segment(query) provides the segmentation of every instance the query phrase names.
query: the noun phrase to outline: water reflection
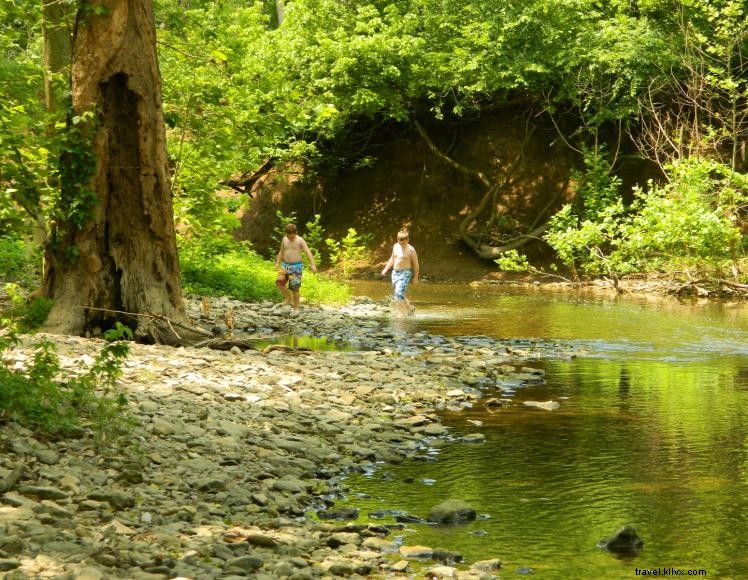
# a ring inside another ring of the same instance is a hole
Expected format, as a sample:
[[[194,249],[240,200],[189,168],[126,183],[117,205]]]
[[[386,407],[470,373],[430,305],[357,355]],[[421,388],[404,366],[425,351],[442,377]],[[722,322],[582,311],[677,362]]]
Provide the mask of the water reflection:
[[[488,517],[465,526],[449,527],[410,525],[405,542],[459,550],[469,562],[498,556],[504,560],[502,578],[533,569],[533,576],[544,578],[634,578],[636,568],[705,569],[711,577],[748,577],[748,557],[741,548],[748,531],[748,327],[744,306],[645,300],[615,300],[512,291],[489,294],[446,289],[440,303],[438,287],[425,292],[425,283],[414,294],[418,315],[406,321],[412,331],[566,340],[585,345],[587,354],[575,360],[533,363],[546,371],[547,384],[522,386],[513,392],[514,405],[490,413],[482,406],[443,417],[455,435],[480,432],[487,438],[483,444],[452,443],[440,450],[437,461],[387,466],[366,477],[357,476],[346,482],[353,491],[367,493],[371,498],[347,500],[365,514],[376,509],[397,509],[423,516],[439,501],[452,497],[463,498]],[[645,542],[644,551],[634,559],[617,559],[595,547],[598,541],[626,523],[634,523]],[[561,408],[552,412],[522,406],[522,400],[560,400]]]

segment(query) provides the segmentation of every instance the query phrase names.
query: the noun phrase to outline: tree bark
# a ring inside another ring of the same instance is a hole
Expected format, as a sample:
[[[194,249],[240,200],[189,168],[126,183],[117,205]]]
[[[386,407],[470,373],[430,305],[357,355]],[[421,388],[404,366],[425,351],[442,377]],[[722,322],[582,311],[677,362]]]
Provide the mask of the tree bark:
[[[96,167],[89,185],[96,198],[91,214],[81,227],[68,219],[56,224],[53,240],[48,249],[49,268],[45,278],[45,294],[55,301],[46,325],[48,331],[63,334],[82,334],[95,326],[110,326],[119,319],[134,329],[138,340],[171,344],[189,342],[193,337],[181,332],[179,336],[161,320],[151,317],[131,317],[103,312],[109,310],[151,314],[187,323],[181,291],[169,180],[159,72],[157,61],[152,0],[100,0],[101,10],[92,10],[92,3],[84,3],[76,23],[71,74],[73,114],[79,116],[94,110],[96,118],[89,127]],[[65,208],[75,201],[67,199]]]

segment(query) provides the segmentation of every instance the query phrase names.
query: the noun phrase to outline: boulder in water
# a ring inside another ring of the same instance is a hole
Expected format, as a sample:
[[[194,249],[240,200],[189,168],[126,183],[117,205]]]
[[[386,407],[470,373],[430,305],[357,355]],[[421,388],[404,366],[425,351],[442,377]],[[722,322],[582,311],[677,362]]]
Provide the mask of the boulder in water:
[[[598,546],[611,552],[624,555],[633,555],[639,552],[643,546],[644,542],[638,535],[634,526],[630,525],[626,525],[620,529],[613,535],[608,538],[601,540],[598,544]]]
[[[443,524],[464,523],[475,520],[476,516],[476,511],[465,502],[461,500],[451,499],[431,508],[427,518],[429,522]]]

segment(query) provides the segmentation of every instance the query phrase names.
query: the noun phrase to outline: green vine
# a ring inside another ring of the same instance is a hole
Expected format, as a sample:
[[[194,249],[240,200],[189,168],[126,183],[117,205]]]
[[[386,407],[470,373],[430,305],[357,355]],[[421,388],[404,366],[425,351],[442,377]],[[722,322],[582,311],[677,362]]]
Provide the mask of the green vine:
[[[93,216],[93,210],[97,202],[97,194],[91,187],[91,181],[96,172],[97,162],[93,148],[92,139],[96,116],[94,111],[88,111],[78,116],[72,116],[63,135],[61,145],[60,188],[61,194],[55,213],[58,222],[68,224],[73,233],[80,230]]]

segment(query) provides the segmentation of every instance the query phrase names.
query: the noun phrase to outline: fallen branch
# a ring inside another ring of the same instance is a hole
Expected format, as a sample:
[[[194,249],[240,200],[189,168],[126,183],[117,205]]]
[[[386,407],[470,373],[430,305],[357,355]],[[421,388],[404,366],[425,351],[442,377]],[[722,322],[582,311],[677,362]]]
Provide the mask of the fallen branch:
[[[271,172],[275,164],[275,157],[270,157],[264,161],[262,165],[256,170],[250,174],[243,175],[241,179],[235,180],[227,180],[220,183],[226,185],[241,193],[246,193],[252,197],[250,192],[259,179]]]
[[[228,351],[235,347],[236,347],[243,351],[248,350],[259,350],[248,339],[232,338],[216,338],[199,342],[194,345],[197,348],[207,347],[208,348],[214,350]]]
[[[183,340],[181,338],[174,328],[174,326],[181,328],[193,333],[203,336],[212,336],[214,335],[210,332],[198,327],[191,326],[181,322],[172,320],[163,315],[150,313],[134,313],[118,310],[87,306],[77,306],[80,308],[105,312],[116,314],[120,314],[137,317],[144,317],[164,322],[166,322],[172,331],[179,340]]]
[[[729,288],[743,292],[748,292],[748,284],[744,284],[733,282],[726,280],[720,279],[719,282],[720,284]]]
[[[524,235],[517,237],[513,242],[500,246],[493,246],[486,244],[478,244],[476,249],[479,257],[486,259],[497,259],[504,253],[510,250],[518,248],[528,243],[534,239],[540,239],[537,237],[547,229],[549,223],[545,223]]]
[[[700,284],[706,281],[703,279],[695,279],[684,283],[679,286],[675,289],[671,291],[674,294],[679,295],[687,290],[692,288],[696,290],[698,294],[708,293]]]

